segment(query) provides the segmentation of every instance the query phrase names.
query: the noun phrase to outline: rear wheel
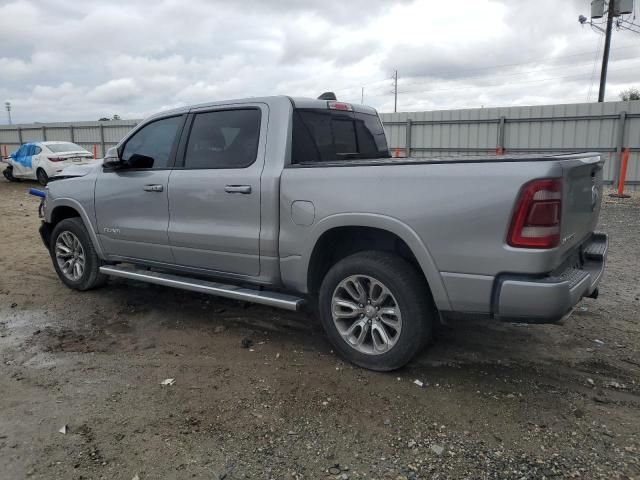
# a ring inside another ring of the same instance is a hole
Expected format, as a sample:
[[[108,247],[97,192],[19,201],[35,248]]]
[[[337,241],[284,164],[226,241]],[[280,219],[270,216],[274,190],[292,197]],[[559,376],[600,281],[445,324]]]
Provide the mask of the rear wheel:
[[[42,186],[46,186],[48,182],[49,178],[47,174],[42,168],[38,168],[36,172],[37,180]]]
[[[82,222],[79,218],[69,218],[58,223],[53,230],[50,243],[50,252],[56,272],[64,284],[71,288],[83,291],[97,287],[105,283],[107,277],[99,272],[101,262],[96,253],[87,231]]]
[[[323,279],[319,295],[319,306],[321,322],[332,344],[348,361],[365,368],[381,371],[388,371],[402,367],[412,359],[429,338],[435,312],[425,281],[411,264],[400,257],[385,252],[369,251],[355,254],[345,258],[334,265]]]

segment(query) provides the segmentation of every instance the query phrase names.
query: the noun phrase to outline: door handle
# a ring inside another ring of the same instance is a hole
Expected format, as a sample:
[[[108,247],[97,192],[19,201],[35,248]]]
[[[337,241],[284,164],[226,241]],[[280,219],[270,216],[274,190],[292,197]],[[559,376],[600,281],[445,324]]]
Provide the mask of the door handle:
[[[226,186],[225,187],[225,192],[229,193],[233,193],[250,194],[252,190],[251,186],[249,185],[228,185]]]
[[[146,185],[142,188],[146,191],[151,192],[162,192],[163,190],[163,185],[159,184],[154,184],[156,185]]]

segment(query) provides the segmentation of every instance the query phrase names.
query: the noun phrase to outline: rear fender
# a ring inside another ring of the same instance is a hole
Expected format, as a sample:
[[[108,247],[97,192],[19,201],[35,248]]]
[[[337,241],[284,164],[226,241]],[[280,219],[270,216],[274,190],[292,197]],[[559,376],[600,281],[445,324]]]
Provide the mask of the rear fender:
[[[305,245],[301,264],[303,272],[308,272],[310,262],[314,247],[322,235],[333,228],[342,227],[369,227],[387,231],[394,234],[404,241],[411,250],[418,262],[428,282],[435,304],[439,310],[451,310],[450,302],[440,274],[433,259],[426,246],[416,232],[407,225],[396,218],[377,214],[357,213],[342,213],[326,217],[316,224],[309,240]]]

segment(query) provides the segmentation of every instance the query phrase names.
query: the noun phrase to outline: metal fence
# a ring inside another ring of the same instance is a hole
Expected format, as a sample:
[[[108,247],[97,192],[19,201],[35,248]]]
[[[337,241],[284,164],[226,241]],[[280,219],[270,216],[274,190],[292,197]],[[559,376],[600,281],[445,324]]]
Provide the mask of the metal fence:
[[[599,152],[606,160],[604,176],[606,182],[613,182],[617,179],[621,153],[627,147],[630,151],[626,183],[633,188],[640,185],[640,101],[616,102],[492,108],[381,114],[388,141],[393,152],[402,156],[443,157],[450,155],[478,155],[512,153],[534,153]]]
[[[132,127],[133,128],[140,120],[119,120],[103,122],[74,122],[24,124],[14,125],[0,125],[0,151],[2,156],[6,156],[5,152],[10,153],[16,150],[22,143],[40,141],[71,141],[85,148],[91,152],[95,151],[100,159],[108,149],[118,143]]]
[[[453,110],[422,112],[388,113],[381,115],[387,135],[388,142],[393,152],[399,151],[402,156],[437,157],[445,158],[450,155],[466,155],[514,153],[554,153],[589,151],[601,153],[606,160],[605,181],[613,182],[617,179],[621,153],[624,148],[629,148],[631,153],[627,173],[627,184],[632,188],[640,185],[640,101],[616,102]],[[139,120],[122,121],[0,125],[0,153],[4,155],[17,149],[20,144],[30,141],[55,140],[72,141],[91,151],[95,148],[98,157],[102,157],[108,148],[116,144]]]

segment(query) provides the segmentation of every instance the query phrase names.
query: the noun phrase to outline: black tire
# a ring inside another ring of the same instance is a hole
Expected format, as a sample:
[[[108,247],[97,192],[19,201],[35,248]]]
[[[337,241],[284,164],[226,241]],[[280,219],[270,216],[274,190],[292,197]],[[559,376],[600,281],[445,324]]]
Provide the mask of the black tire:
[[[102,263],[95,251],[93,244],[83,223],[80,218],[69,218],[61,221],[54,228],[51,237],[49,248],[54,267],[61,281],[70,288],[83,291],[95,288],[104,284],[108,277],[98,271]],[[63,232],[70,232],[78,239],[83,250],[85,261],[84,269],[82,275],[75,281],[64,274],[56,257],[56,243],[58,239]]]
[[[38,168],[36,172],[37,180],[40,185],[45,186],[47,185],[49,179],[47,174],[42,168]]]
[[[13,168],[12,166],[8,166],[3,170],[3,174],[6,179],[11,182],[18,182],[21,181],[17,178],[13,176]]]
[[[366,251],[351,255],[337,262],[327,273],[320,288],[318,309],[321,322],[332,344],[345,359],[361,367],[378,371],[390,371],[400,368],[409,362],[429,340],[432,326],[437,314],[426,281],[412,265],[400,257],[389,253],[377,251]],[[353,275],[367,276],[379,280],[390,291],[401,312],[402,320],[401,329],[393,346],[385,353],[371,354],[364,353],[349,345],[339,332],[334,322],[332,312],[332,299],[338,285],[344,280]]]

